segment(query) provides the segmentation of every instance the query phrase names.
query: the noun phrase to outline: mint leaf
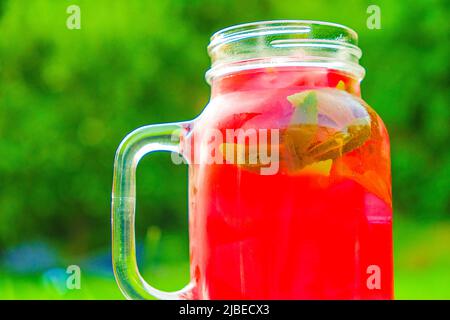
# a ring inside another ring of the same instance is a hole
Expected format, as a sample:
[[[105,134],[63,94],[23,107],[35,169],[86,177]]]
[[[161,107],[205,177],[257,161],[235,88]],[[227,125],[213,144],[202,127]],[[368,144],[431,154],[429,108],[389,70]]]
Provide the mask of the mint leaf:
[[[295,108],[293,115],[291,119],[291,124],[318,124],[318,101],[316,92],[312,90],[307,90],[287,97],[288,100]]]

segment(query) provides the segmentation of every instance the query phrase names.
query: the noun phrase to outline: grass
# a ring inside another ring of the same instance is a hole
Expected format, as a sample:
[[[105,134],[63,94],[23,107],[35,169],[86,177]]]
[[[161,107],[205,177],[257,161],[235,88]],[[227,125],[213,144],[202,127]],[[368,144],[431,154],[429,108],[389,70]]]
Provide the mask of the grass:
[[[394,226],[395,276],[395,299],[450,299],[450,223],[423,223],[398,218]],[[67,290],[64,285],[64,279],[56,280],[40,275],[23,275],[0,272],[0,299],[124,299],[112,277],[89,274],[82,274],[81,290]],[[144,270],[144,277],[156,287],[165,290],[177,290],[188,282],[188,261],[174,261],[173,257],[162,261]]]
[[[430,223],[398,219],[394,225],[395,289],[395,297],[398,299],[450,299],[450,222]]]

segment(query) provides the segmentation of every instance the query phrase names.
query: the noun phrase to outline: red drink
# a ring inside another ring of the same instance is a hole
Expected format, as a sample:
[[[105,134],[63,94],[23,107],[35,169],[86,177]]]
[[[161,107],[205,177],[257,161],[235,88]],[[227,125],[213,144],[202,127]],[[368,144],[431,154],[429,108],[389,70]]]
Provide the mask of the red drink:
[[[193,146],[194,154],[210,142],[205,136],[207,129],[215,129],[226,135],[226,129],[276,129],[280,132],[278,169],[275,174],[261,175],[257,167],[245,164],[195,162],[191,155],[189,200],[190,210],[191,276],[195,286],[192,298],[199,299],[391,299],[393,295],[392,256],[392,214],[389,159],[389,141],[385,127],[374,111],[359,99],[359,83],[344,73],[323,68],[297,67],[244,71],[214,80],[212,101],[195,125],[184,146]],[[316,122],[306,122],[300,119],[312,116]],[[314,97],[314,104],[308,105],[307,99]]]

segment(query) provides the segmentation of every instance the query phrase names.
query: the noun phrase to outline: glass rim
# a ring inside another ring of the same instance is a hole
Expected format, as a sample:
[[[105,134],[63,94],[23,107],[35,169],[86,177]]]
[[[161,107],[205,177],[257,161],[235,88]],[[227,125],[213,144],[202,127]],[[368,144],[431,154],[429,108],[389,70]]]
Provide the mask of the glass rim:
[[[363,52],[358,46],[358,35],[354,30],[344,25],[330,22],[310,20],[268,20],[239,24],[227,27],[216,32],[212,35],[207,49],[212,62],[211,67],[206,74],[207,83],[211,83],[212,78],[244,69],[258,68],[265,64],[290,65],[315,65],[329,67],[336,67],[353,75],[360,80],[364,77],[364,68],[358,64]]]
[[[336,31],[341,30],[340,34],[341,38],[337,39],[327,39],[321,38],[321,40],[334,41],[341,43],[346,43],[359,49],[357,45],[358,43],[358,34],[351,28],[341,24],[316,20],[266,20],[262,21],[244,23],[230,26],[222,29],[214,33],[210,38],[210,42],[208,46],[208,50],[213,50],[214,47],[226,43],[249,37],[260,35],[266,35],[283,32],[287,33],[310,32],[315,28],[322,27],[334,28]],[[342,41],[346,39],[348,41]]]

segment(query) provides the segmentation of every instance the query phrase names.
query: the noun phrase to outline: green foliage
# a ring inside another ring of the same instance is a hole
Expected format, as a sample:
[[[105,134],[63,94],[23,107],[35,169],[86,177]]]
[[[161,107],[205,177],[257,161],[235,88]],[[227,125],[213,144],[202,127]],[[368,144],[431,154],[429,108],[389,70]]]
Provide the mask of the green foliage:
[[[11,1],[0,1],[0,247],[35,238],[49,239],[79,252],[110,244],[109,214],[113,156],[121,138],[132,129],[145,124],[193,119],[208,101],[209,89],[202,77],[209,65],[206,49],[210,35],[222,27],[243,22],[272,19],[316,19],[342,23],[356,29],[364,55],[362,62],[368,73],[362,87],[365,100],[375,108],[385,121],[391,134],[394,203],[397,211],[409,216],[433,219],[448,217],[450,183],[449,179],[450,155],[447,145],[449,116],[448,102],[449,38],[448,9],[445,1],[379,1],[382,21],[380,30],[366,29],[368,1],[302,1],[298,0],[234,1],[42,1]],[[157,155],[143,161],[138,173],[139,206],[138,225],[140,235],[149,224],[186,232],[186,169],[170,164],[167,155]],[[66,7],[73,2],[81,6],[82,30],[67,30],[66,25]]]

